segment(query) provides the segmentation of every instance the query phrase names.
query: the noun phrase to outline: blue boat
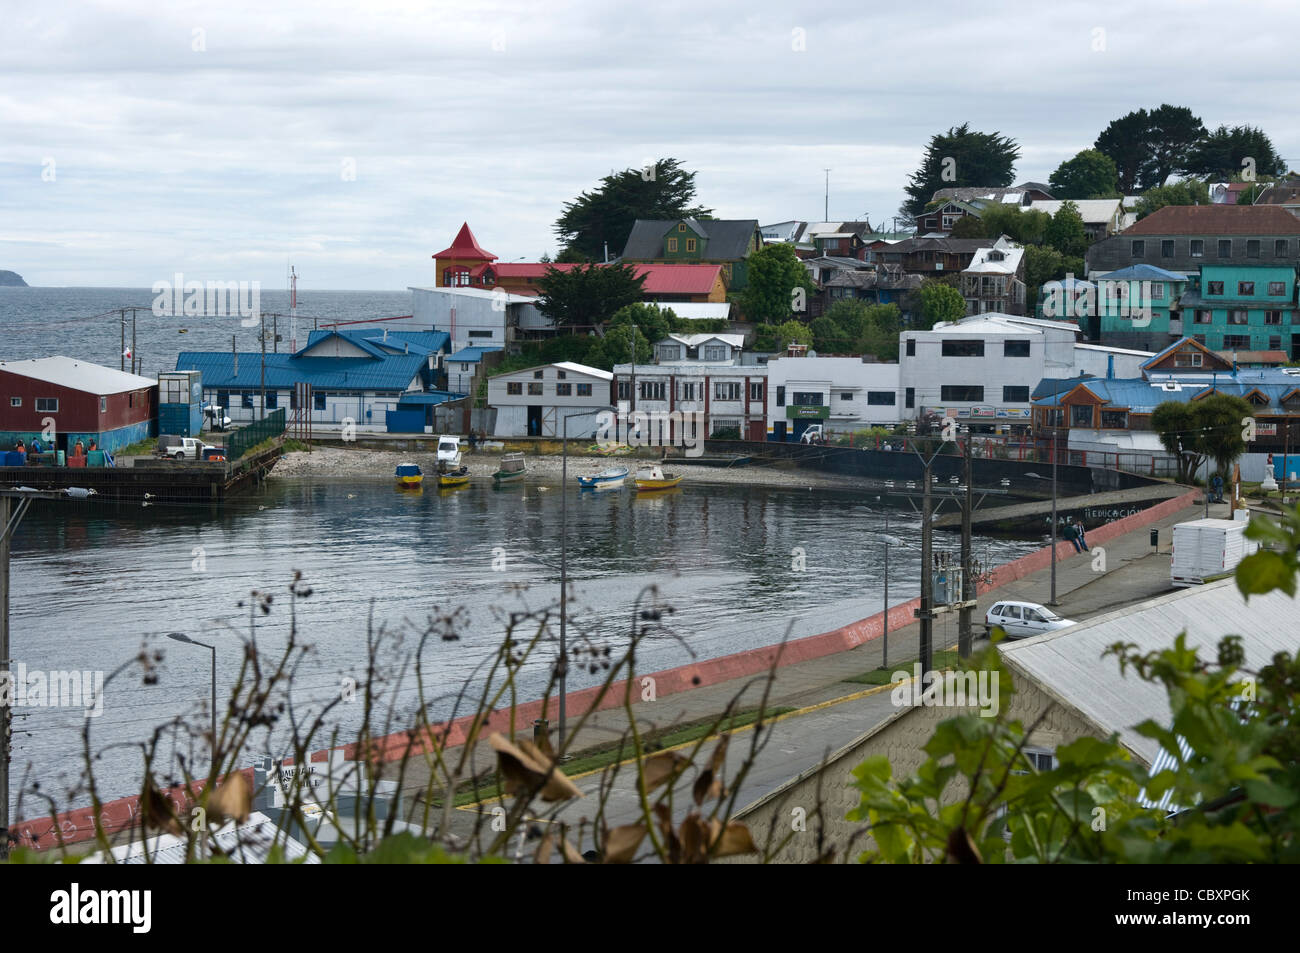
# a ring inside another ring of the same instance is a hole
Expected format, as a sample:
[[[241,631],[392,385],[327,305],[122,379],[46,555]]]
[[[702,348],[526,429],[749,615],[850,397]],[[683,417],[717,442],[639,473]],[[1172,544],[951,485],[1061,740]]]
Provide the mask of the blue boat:
[[[587,476],[581,476],[577,478],[581,488],[588,489],[609,489],[621,487],[629,472],[628,467],[611,467],[593,475]]]
[[[422,483],[423,476],[422,469],[416,464],[403,464],[397,466],[395,472],[395,478],[399,488],[419,487]]]

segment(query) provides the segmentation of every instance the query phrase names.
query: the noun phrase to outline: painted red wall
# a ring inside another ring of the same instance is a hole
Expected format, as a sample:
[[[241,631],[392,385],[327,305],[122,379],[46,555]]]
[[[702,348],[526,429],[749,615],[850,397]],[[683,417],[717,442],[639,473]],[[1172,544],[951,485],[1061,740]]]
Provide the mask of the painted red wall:
[[[37,380],[7,371],[0,371],[0,431],[41,431],[45,417],[54,417],[58,430],[66,432],[104,432],[156,417],[157,386],[105,396],[105,411],[100,413],[100,396]],[[59,410],[55,413],[37,412],[36,398],[57,398]],[[14,397],[22,398],[22,407],[10,406]]]

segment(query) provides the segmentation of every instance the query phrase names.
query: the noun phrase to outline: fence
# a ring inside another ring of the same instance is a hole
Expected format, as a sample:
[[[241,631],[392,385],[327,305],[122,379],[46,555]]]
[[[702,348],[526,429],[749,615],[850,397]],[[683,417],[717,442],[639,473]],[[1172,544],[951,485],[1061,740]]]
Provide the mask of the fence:
[[[242,457],[249,449],[266,440],[284,434],[286,427],[286,411],[278,408],[264,418],[230,434],[226,442],[226,453],[227,461],[233,461]]]

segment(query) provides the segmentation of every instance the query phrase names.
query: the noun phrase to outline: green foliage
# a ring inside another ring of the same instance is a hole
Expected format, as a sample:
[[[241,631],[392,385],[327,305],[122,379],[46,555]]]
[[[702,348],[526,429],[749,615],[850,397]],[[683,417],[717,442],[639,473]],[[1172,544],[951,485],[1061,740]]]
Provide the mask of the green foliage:
[[[623,306],[640,301],[645,277],[636,275],[635,270],[629,263],[607,265],[590,264],[566,270],[549,268],[538,282],[541,295],[537,308],[560,328],[591,328],[604,323]]]
[[[1186,108],[1163,104],[1155,110],[1140,109],[1111,122],[1096,140],[1095,148],[1112,159],[1116,165],[1119,189],[1125,194],[1162,186],[1168,177],[1187,166],[1194,147],[1206,136],[1202,122]]]
[[[606,370],[612,370],[615,365],[621,363],[629,363],[632,355],[633,339],[635,339],[636,364],[648,364],[652,361],[653,349],[651,341],[639,328],[634,328],[629,322],[615,326],[610,326],[603,337],[596,340],[587,354],[587,364]]]
[[[1082,257],[1067,257],[1053,247],[1028,245],[1025,249],[1025,279],[1029,301],[1036,301],[1042,286],[1050,281],[1060,281],[1071,275],[1080,276],[1084,274],[1084,261]]]
[[[1110,157],[1094,149],[1080,151],[1072,158],[1061,163],[1048,180],[1052,193],[1058,199],[1087,199],[1119,197],[1116,164]]]
[[[1225,394],[1215,394],[1202,400],[1191,402],[1163,402],[1156,407],[1151,418],[1151,428],[1158,434],[1165,449],[1179,458],[1179,483],[1189,483],[1204,459],[1213,460],[1219,472],[1226,475],[1234,462],[1247,448],[1242,433],[1245,426],[1244,420],[1254,416],[1253,406],[1242,398]]]
[[[1000,187],[1012,185],[1015,161],[1019,158],[1020,150],[1015,141],[996,132],[988,134],[970,130],[968,122],[931,137],[920,167],[911,177],[905,191],[909,197],[899,211],[905,216],[915,216],[922,212],[937,190],[948,187]]]
[[[559,252],[555,259],[555,263],[563,264],[566,263],[586,263],[591,260],[579,250],[571,247],[566,247]]]
[[[562,214],[555,224],[555,232],[566,247],[557,261],[569,261],[563,256],[572,250],[587,260],[602,261],[607,243],[610,257],[621,255],[636,219],[673,220],[689,217],[706,217],[712,210],[692,204],[696,198],[695,173],[685,171],[676,159],[664,158],[649,169],[629,169],[604,177],[596,190],[582,193],[578,198],[564,205]]]
[[[950,232],[950,237],[957,238],[980,238],[991,237],[981,217],[970,215],[962,215],[954,224]]]
[[[1206,205],[1210,202],[1207,184],[1194,178],[1177,182],[1170,185],[1151,189],[1145,192],[1138,201],[1135,210],[1139,220],[1167,205]]]
[[[1207,134],[1189,153],[1182,171],[1189,175],[1214,178],[1229,179],[1240,176],[1249,168],[1255,176],[1264,177],[1280,176],[1286,173],[1286,163],[1277,153],[1269,137],[1259,128],[1245,125],[1230,127],[1221,124],[1217,129]]]
[[[1077,207],[1072,201],[1066,201],[1051,218],[1044,235],[1046,243],[1064,256],[1071,257],[1081,257],[1086,250],[1088,244],[1084,224]]]
[[[814,342],[812,331],[807,325],[793,319],[784,322],[775,328],[774,336],[775,350],[783,351],[791,344],[801,344],[811,346]]]
[[[646,338],[652,344],[663,339],[671,332],[678,329],[674,325],[679,322],[675,314],[669,309],[662,309],[652,303],[636,302],[619,309],[610,320],[609,327],[613,327],[628,324],[637,326]]]
[[[959,291],[949,285],[930,279],[925,279],[919,290],[921,306],[921,329],[929,329],[939,322],[951,322],[959,320],[966,315],[966,303]]]
[[[1280,524],[1266,518],[1253,518],[1244,531],[1246,537],[1261,544],[1261,548],[1241,561],[1234,574],[1238,588],[1246,597],[1281,589],[1294,598],[1296,591],[1296,577],[1300,570],[1300,506],[1283,509]]]
[[[982,212],[981,217],[986,237],[1005,236],[1022,245],[1042,245],[1052,217],[1040,210],[1023,210],[1020,206],[1000,204],[986,206]]]
[[[796,310],[797,298],[796,289],[801,289],[804,303],[817,289],[808,271],[797,256],[792,246],[785,244],[772,244],[750,255],[747,260],[748,284],[738,296],[738,303],[746,318],[757,323],[769,323],[789,318]]]

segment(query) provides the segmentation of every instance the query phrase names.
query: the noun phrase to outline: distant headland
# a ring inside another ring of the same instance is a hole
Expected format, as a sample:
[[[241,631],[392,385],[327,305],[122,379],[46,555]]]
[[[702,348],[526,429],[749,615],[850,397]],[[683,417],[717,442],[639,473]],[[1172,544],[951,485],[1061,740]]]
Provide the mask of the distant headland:
[[[15,272],[0,270],[0,287],[29,287],[24,279]]]

